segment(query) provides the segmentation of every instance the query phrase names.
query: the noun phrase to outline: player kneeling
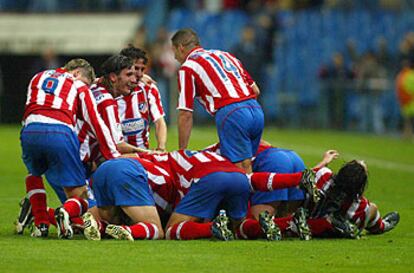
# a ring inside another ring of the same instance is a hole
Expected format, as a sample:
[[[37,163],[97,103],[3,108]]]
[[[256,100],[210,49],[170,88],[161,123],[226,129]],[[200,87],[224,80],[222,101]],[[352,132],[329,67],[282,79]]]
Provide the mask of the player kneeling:
[[[139,161],[132,158],[119,158],[104,162],[96,171],[93,176],[93,182],[92,186],[95,194],[100,215],[102,219],[101,228],[101,233],[105,232],[108,235],[116,239],[133,241],[135,239],[160,239],[164,237],[160,219],[156,209],[154,200],[148,184],[148,180],[147,173]],[[127,219],[124,219],[125,214]]]
[[[229,172],[220,171],[213,172],[202,177],[195,183],[193,182],[188,192],[180,202],[171,216],[167,224],[166,230],[166,239],[172,239],[185,240],[215,237],[225,241],[233,239],[233,233],[228,227],[229,222],[229,217],[233,230],[237,227],[246,216],[248,200],[250,192],[250,188],[247,176],[242,172]],[[205,222],[214,218],[217,212],[222,207],[227,209],[228,218],[223,209],[220,213],[212,222]]]

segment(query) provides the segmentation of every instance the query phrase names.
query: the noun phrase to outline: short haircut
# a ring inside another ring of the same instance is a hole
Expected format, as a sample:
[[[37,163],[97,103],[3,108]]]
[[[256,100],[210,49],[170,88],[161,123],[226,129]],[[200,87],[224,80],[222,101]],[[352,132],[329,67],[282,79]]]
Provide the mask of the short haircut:
[[[130,58],[134,60],[143,59],[144,63],[145,64],[149,63],[148,62],[147,52],[139,48],[132,46],[134,45],[129,44],[128,47],[125,48],[120,51],[120,55],[122,55]]]
[[[114,55],[110,57],[106,60],[104,62],[101,66],[101,70],[103,77],[107,76],[111,73],[116,73],[114,74],[119,75],[122,70],[133,66],[133,60],[130,58],[123,55],[117,54],[119,55]]]
[[[65,69],[70,72],[76,69],[79,69],[83,76],[85,77],[92,82],[94,81],[96,77],[94,68],[93,68],[89,62],[83,59],[79,58],[75,59],[73,59],[68,62],[64,65],[64,69]]]
[[[179,30],[173,35],[171,39],[173,46],[178,47],[176,46],[181,45],[185,47],[190,46],[188,45],[198,46],[200,45],[200,41],[198,36],[196,32],[193,29],[189,28],[185,28]]]

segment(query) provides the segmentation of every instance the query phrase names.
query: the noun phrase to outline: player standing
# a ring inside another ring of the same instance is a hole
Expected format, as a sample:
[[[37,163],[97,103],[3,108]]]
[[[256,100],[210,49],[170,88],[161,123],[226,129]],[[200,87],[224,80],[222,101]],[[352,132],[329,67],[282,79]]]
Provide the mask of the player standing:
[[[157,141],[157,145],[156,150],[161,151],[166,151],[167,131],[167,126],[164,117],[165,116],[158,88],[154,83],[148,83],[143,81],[144,75],[148,61],[145,51],[131,45],[123,50],[119,53],[134,60],[135,74],[137,82],[130,95],[117,97],[117,100],[123,133],[127,142],[135,146],[146,149],[149,149],[149,142],[150,122],[152,121],[155,126],[155,134]]]
[[[260,92],[258,87],[244,68],[239,60],[229,53],[217,50],[206,50],[201,47],[197,34],[192,29],[181,29],[175,33],[171,39],[176,60],[182,65],[178,73],[179,98],[177,110],[179,110],[178,119],[179,149],[185,149],[188,145],[193,124],[194,97],[198,99],[205,108],[207,112],[214,116],[223,156],[227,157],[231,161],[248,172],[252,172],[251,159],[257,151],[263,130],[264,124],[264,115],[261,107],[255,99]]]
[[[59,181],[54,181],[62,186],[68,199],[55,213],[58,229],[58,237],[70,239],[74,234],[70,225],[70,219],[81,216],[88,208],[84,168],[79,156],[79,142],[74,129],[77,119],[83,120],[96,135],[100,151],[105,159],[109,159],[119,156],[108,129],[97,112],[96,105],[88,86],[95,80],[95,74],[93,68],[88,62],[82,59],[75,59],[68,62],[63,69],[49,70],[36,74],[32,79],[29,85],[26,106],[23,119],[24,126],[21,132],[21,143],[23,155],[23,160],[30,175],[26,179],[26,189],[32,208],[34,223],[39,232],[39,236],[48,236],[49,219],[47,211],[46,194],[41,175],[48,173]]]

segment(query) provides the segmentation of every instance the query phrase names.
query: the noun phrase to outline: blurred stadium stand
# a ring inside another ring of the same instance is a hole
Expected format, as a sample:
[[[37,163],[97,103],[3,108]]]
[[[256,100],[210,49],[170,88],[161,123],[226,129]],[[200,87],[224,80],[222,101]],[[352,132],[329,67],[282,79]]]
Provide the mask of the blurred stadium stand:
[[[356,50],[361,54],[370,50],[377,50],[377,41],[381,36],[387,40],[390,53],[394,56],[399,55],[399,45],[405,34],[413,30],[414,22],[413,1],[338,1],[296,1],[303,3],[318,3],[314,6],[310,4],[298,9],[295,1],[281,1],[283,7],[291,6],[291,9],[282,8],[272,15],[278,23],[277,40],[272,50],[273,59],[263,72],[266,75],[261,87],[262,91],[261,102],[264,107],[268,125],[274,125],[296,127],[326,127],[326,110],[327,104],[322,81],[318,76],[318,72],[323,64],[328,63],[335,52],[346,53],[347,40],[355,41]],[[0,10],[6,12],[43,12],[47,13],[100,12],[118,12],[145,11],[143,20],[148,42],[153,42],[160,26],[164,25],[170,33],[180,28],[191,27],[199,33],[204,47],[231,50],[240,40],[240,33],[244,26],[252,23],[253,15],[244,9],[224,9],[220,11],[200,8],[194,9],[194,2],[187,8],[181,8],[189,1],[176,1],[183,4],[173,5],[167,1],[134,0],[122,1],[109,0],[103,1],[56,1],[52,0],[28,1],[0,0]],[[393,72],[388,77],[389,84],[380,97],[384,120],[388,131],[396,130],[399,119],[399,111],[393,87],[393,80],[398,61],[395,57]],[[11,96],[7,95],[14,83],[7,77],[13,77],[22,67],[14,70],[5,65],[15,58],[0,45],[0,65],[3,71],[5,90],[3,97],[1,121],[16,122],[21,112],[21,108],[13,115],[4,110]],[[346,96],[346,119],[351,120],[361,118],[361,110],[357,103],[360,96],[351,82],[350,92]],[[196,114],[200,122],[209,120],[204,111],[200,110]],[[14,96],[19,91],[19,96],[24,93],[23,85],[17,89],[12,87]],[[103,56],[96,56],[92,59],[100,60]],[[87,51],[89,57],[95,55]],[[345,63],[350,64],[349,57]],[[12,13],[18,17],[20,13]],[[105,54],[114,53],[109,51]]]

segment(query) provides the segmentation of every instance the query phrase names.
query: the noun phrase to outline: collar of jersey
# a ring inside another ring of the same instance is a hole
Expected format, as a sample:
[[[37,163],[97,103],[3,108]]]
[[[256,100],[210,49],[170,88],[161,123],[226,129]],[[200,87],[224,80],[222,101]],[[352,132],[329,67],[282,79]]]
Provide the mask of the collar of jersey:
[[[187,60],[189,59],[190,55],[194,53],[195,52],[202,50],[203,48],[199,46],[198,46],[194,48],[187,54],[186,59]]]

